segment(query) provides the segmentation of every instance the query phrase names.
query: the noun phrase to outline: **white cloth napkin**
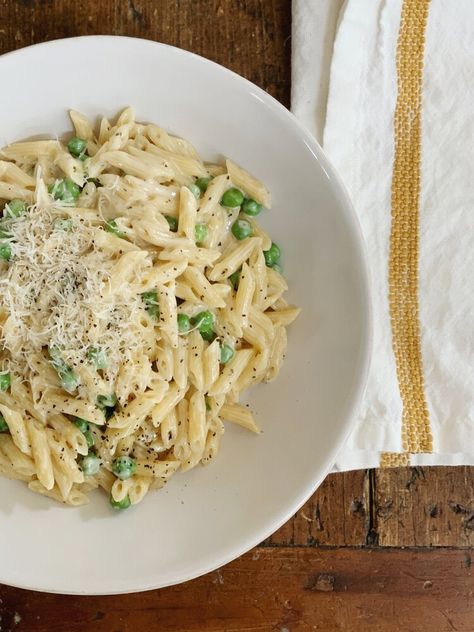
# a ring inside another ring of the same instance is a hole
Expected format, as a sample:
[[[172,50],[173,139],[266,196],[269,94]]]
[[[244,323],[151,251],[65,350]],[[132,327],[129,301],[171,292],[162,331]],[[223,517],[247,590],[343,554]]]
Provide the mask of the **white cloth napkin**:
[[[293,0],[293,59],[292,110],[320,140],[323,114],[327,109],[322,146],[344,180],[360,220],[366,241],[371,272],[374,315],[374,351],[366,395],[353,431],[336,464],[336,469],[343,470],[378,466],[382,452],[402,452],[401,428],[402,406],[393,351],[388,296],[388,268],[391,221],[391,189],[394,152],[394,114],[397,97],[396,51],[403,0],[347,0],[338,16],[340,0]],[[474,0],[431,0],[426,31],[422,101],[422,130],[419,279],[419,313],[425,392],[433,438],[433,453],[411,455],[411,464],[474,464],[474,243]],[[329,70],[331,36],[338,23]],[[325,107],[325,87],[329,74],[329,93]]]

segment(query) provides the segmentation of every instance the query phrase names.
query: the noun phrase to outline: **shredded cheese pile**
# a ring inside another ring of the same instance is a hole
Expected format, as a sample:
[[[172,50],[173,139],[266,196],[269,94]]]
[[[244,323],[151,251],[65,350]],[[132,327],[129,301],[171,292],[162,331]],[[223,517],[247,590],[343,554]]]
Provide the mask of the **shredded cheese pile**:
[[[125,283],[118,295],[108,292],[110,272],[114,262],[108,254],[97,247],[94,237],[101,228],[94,227],[86,220],[75,216],[64,223],[64,209],[59,205],[37,205],[21,216],[10,220],[7,230],[11,236],[12,261],[0,272],[0,309],[9,316],[3,328],[3,346],[10,354],[15,370],[21,374],[26,370],[31,352],[53,347],[60,348],[63,360],[73,368],[87,361],[87,352],[92,347],[100,347],[107,355],[107,376],[114,380],[120,366],[130,362],[133,354],[143,344],[133,323],[139,323],[143,310],[143,303],[140,296]]]

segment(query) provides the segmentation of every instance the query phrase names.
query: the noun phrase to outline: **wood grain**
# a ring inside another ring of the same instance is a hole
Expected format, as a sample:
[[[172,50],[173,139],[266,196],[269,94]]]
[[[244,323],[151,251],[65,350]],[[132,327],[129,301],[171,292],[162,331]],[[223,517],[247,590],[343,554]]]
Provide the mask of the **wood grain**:
[[[433,547],[469,547],[474,545],[474,467],[410,467],[378,470],[369,470],[329,475],[314,495],[292,519],[263,544],[265,545],[336,546]]]
[[[370,527],[370,477],[367,470],[347,473],[329,475],[314,495],[291,520],[266,541],[265,545],[318,546],[324,545],[335,546],[362,546],[366,544]]]
[[[296,548],[258,548],[220,570],[186,584],[157,591],[114,597],[66,597],[0,588],[0,608],[2,632],[144,632],[252,631],[305,632],[310,630],[360,632],[401,632],[443,631],[473,632],[474,584],[470,553],[466,551],[439,549],[431,552],[412,550],[374,550],[370,552],[351,549],[328,550],[300,547]]]
[[[291,0],[150,0],[83,0],[79,1],[61,0],[0,0],[0,53],[43,41],[80,35],[111,34],[146,38],[181,47],[211,59],[237,72],[262,87],[288,106],[290,93],[290,56]]]
[[[474,545],[474,467],[444,468],[424,467],[426,468],[405,468],[377,471],[374,481],[375,527],[379,544],[383,546],[446,546],[453,545],[470,547]]]

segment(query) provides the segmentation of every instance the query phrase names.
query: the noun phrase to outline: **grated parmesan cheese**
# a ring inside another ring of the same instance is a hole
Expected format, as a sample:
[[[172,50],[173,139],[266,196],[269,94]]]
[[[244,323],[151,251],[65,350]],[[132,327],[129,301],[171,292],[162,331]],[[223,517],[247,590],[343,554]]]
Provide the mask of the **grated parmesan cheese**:
[[[47,358],[47,347],[58,347],[64,362],[73,368],[90,363],[86,355],[91,347],[99,347],[105,352],[107,359],[106,378],[108,383],[114,383],[121,365],[130,365],[132,360],[145,345],[141,333],[145,313],[141,297],[136,288],[140,278],[139,267],[133,284],[121,281],[119,293],[110,291],[110,272],[117,260],[94,242],[99,230],[89,221],[76,215],[67,219],[67,223],[61,222],[65,217],[65,209],[55,202],[46,203],[38,203],[18,218],[12,219],[4,227],[9,232],[12,255],[11,263],[0,270],[0,311],[8,315],[3,324],[1,342],[4,349],[9,352],[11,366],[24,379],[28,371],[29,357],[33,352],[42,352]]]

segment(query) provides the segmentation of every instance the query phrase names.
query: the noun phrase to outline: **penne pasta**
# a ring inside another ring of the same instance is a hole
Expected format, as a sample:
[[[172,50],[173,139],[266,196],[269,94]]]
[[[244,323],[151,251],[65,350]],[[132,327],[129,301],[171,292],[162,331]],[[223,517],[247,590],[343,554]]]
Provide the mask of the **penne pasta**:
[[[190,142],[172,135],[156,125],[136,122],[134,108],[127,107],[114,119],[101,118],[97,127],[80,112],[70,111],[73,130],[66,140],[34,140],[10,144],[0,151],[0,198],[4,203],[0,245],[0,475],[26,483],[31,491],[75,508],[87,503],[94,490],[104,490],[116,511],[140,503],[149,491],[162,488],[173,475],[213,461],[218,453],[227,421],[256,433],[260,433],[251,411],[239,403],[242,393],[257,383],[274,379],[283,364],[287,341],[286,329],[301,311],[282,298],[288,286],[278,267],[279,249],[254,218],[263,207],[271,208],[271,196],[263,183],[230,160],[223,164],[205,163]]]

